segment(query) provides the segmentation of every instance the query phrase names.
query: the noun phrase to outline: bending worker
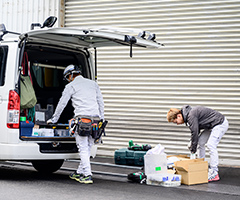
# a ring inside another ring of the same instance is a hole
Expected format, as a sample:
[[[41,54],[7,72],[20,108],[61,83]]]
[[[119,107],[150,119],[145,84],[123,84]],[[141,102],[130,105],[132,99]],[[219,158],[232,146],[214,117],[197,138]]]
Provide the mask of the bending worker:
[[[177,125],[185,123],[190,128],[191,134],[191,144],[189,148],[190,152],[195,154],[198,146],[199,151],[197,156],[200,158],[205,158],[205,145],[206,143],[209,150],[210,158],[210,168],[208,174],[208,182],[214,181],[218,181],[220,179],[218,173],[218,155],[217,146],[221,139],[228,129],[229,124],[226,118],[222,114],[215,110],[206,107],[200,106],[192,107],[188,105],[184,105],[181,110],[175,108],[171,108],[167,114],[167,118],[168,122],[172,122],[177,124]],[[202,133],[199,131],[203,129]]]
[[[104,120],[104,104],[102,95],[99,87],[96,82],[83,77],[81,71],[77,66],[73,65],[69,65],[64,71],[63,75],[65,79],[69,82],[65,87],[62,94],[55,111],[51,119],[46,122],[49,123],[56,123],[65,107],[70,99],[72,100],[72,104],[74,108],[74,113],[75,119],[87,118],[91,119],[95,121]],[[70,178],[78,181],[81,183],[93,183],[90,162],[90,151],[94,141],[92,137],[87,131],[82,135],[80,130],[75,131],[75,138],[77,146],[79,151],[80,159],[80,163],[78,168],[76,172],[70,174]]]

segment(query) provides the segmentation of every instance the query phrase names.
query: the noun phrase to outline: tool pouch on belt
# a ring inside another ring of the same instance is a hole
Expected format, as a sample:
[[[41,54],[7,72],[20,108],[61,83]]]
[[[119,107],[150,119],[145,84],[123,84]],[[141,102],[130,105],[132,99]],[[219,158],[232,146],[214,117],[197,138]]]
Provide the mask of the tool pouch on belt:
[[[87,136],[91,135],[92,129],[92,120],[87,118],[81,118],[78,123],[78,134],[81,136]]]
[[[99,133],[99,126],[97,121],[95,121],[92,125],[92,138],[95,139],[98,137]]]

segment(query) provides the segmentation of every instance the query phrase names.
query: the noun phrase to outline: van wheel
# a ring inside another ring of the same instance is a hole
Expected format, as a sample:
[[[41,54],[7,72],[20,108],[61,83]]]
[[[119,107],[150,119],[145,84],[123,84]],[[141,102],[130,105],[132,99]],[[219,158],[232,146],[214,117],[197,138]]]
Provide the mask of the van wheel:
[[[60,169],[64,161],[65,160],[34,160],[32,161],[31,161],[33,166],[38,172],[43,173],[52,173]]]

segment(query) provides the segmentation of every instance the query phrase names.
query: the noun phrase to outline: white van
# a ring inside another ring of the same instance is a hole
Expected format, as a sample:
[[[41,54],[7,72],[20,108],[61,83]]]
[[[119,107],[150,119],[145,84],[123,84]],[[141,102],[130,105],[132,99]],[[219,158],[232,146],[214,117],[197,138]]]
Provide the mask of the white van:
[[[96,79],[96,60],[93,62],[93,57],[89,50],[94,49],[100,47],[126,45],[130,46],[130,55],[132,50],[132,46],[158,48],[162,45],[155,41],[154,35],[144,31],[140,32],[138,36],[133,32],[128,29],[86,28],[51,28],[52,25],[47,26],[51,21],[50,17],[44,24],[45,28],[33,30],[23,34],[17,34],[6,30],[5,26],[1,25],[0,36],[0,138],[0,160],[7,160],[30,161],[37,170],[43,172],[53,172],[59,169],[62,165],[65,159],[79,159],[74,137],[69,135],[68,128],[68,122],[73,116],[73,108],[69,102],[56,125],[50,127],[46,122],[51,116],[57,104],[66,83],[63,80],[63,70],[70,64],[77,65],[82,68],[83,76],[90,79]],[[21,100],[21,93],[20,82],[22,76],[29,77],[33,88],[35,92],[36,101],[36,105],[31,108],[23,108],[20,106]]]

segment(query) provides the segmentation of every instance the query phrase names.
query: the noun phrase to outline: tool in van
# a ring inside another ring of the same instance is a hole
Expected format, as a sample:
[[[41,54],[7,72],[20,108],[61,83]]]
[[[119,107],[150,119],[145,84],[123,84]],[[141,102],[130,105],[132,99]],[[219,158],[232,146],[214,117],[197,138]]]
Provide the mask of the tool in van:
[[[90,123],[91,121],[91,119],[83,118],[72,118],[69,122],[69,132],[71,136],[75,134],[75,130],[76,131],[78,127],[80,122],[86,123]]]
[[[69,123],[69,130],[70,136],[73,136],[76,130],[78,122],[78,120],[75,120],[74,118],[70,120]]]

